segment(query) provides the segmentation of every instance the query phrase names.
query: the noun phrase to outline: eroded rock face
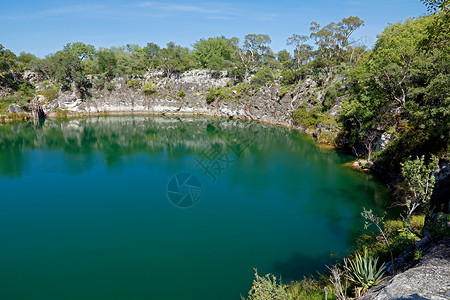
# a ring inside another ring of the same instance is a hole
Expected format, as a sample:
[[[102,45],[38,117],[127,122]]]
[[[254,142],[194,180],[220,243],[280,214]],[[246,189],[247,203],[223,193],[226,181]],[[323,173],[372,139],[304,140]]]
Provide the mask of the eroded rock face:
[[[111,82],[115,85],[113,91],[104,90],[93,93],[91,99],[81,100],[68,92],[60,94],[58,98],[44,106],[45,113],[51,116],[57,109],[82,114],[95,114],[108,112],[113,113],[139,113],[208,115],[224,117],[250,119],[292,126],[292,113],[301,103],[301,97],[294,97],[290,94],[281,97],[278,93],[279,86],[275,85],[261,89],[257,93],[250,96],[245,96],[237,100],[234,96],[241,92],[230,87],[230,91],[233,96],[228,99],[217,99],[209,105],[206,101],[206,94],[213,88],[219,88],[227,86],[231,79],[226,72],[213,72],[205,70],[192,70],[177,77],[163,78],[161,73],[156,72],[148,74],[141,79],[142,83],[150,82],[157,87],[153,94],[146,94],[139,90],[134,90],[128,86],[126,80],[122,78],[116,78]],[[304,91],[317,84],[309,78],[298,89]]]
[[[369,290],[361,299],[367,300],[414,299],[432,299],[441,300],[450,298],[450,240],[447,240],[432,249],[430,252],[420,259],[419,263],[414,267],[409,269],[404,272],[385,280],[379,285]]]

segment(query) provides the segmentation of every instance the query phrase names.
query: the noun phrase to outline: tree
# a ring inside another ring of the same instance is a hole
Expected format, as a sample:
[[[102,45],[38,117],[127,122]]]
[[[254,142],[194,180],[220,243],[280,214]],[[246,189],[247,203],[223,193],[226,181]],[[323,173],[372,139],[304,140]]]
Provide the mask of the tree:
[[[253,67],[257,67],[260,66],[265,56],[270,54],[272,52],[269,46],[271,40],[269,36],[264,34],[249,34],[245,36],[243,44],[243,51],[250,57],[250,61]]]
[[[116,55],[113,51],[106,49],[100,49],[96,54],[97,63],[99,68],[99,71],[105,76],[110,79],[113,78],[116,73],[117,61]]]
[[[357,17],[352,16],[344,19],[338,23],[333,22],[321,28],[320,24],[312,21],[310,29],[311,33],[310,37],[314,39],[321,57],[325,64],[329,79],[332,75],[335,65],[342,61],[345,56],[344,53],[348,46],[356,42],[350,40],[351,35],[359,28],[364,25],[364,21],[363,21]]]
[[[182,72],[187,70],[194,66],[194,62],[188,48],[181,47],[172,42],[169,42],[166,48],[161,49],[159,56],[160,61],[161,65],[160,66],[168,79],[174,73]]]
[[[415,210],[429,201],[431,197],[435,183],[435,178],[433,173],[438,164],[439,159],[434,155],[426,165],[424,156],[411,160],[410,156],[404,163],[401,163],[402,169],[402,174],[405,180],[408,189],[408,193],[405,204],[406,210],[406,215],[408,227],[411,232],[420,238],[422,236],[415,231],[411,224],[411,217]]]
[[[87,45],[81,42],[74,43],[69,43],[64,46],[63,50],[61,50],[52,55],[48,56],[46,60],[49,62],[50,68],[56,80],[60,81],[64,86],[71,86],[75,93],[81,96],[80,92],[80,88],[85,79],[85,67],[82,62],[84,60],[92,58],[95,52],[95,47],[91,45]]]
[[[216,38],[201,39],[193,45],[194,50],[193,52],[193,56],[195,59],[202,67],[214,70],[222,70],[230,66],[234,55],[235,55],[235,51],[230,42],[224,37],[214,37]]]
[[[281,50],[277,53],[277,60],[285,67],[291,63],[292,59],[292,57],[290,53],[285,49]]]
[[[21,69],[36,69],[40,67],[40,63],[41,61],[39,58],[32,54],[31,53],[21,52],[19,56],[17,58],[17,63]]]
[[[155,68],[159,66],[159,62],[160,63],[158,58],[161,50],[159,46],[157,44],[153,43],[147,43],[147,45],[141,50],[143,50],[146,61],[146,63],[149,67],[149,69]]]
[[[427,7],[428,11],[434,14],[434,19],[432,24],[427,27],[427,36],[422,42],[422,46],[425,50],[429,50],[436,47],[447,48],[447,50],[450,46],[450,0],[421,0]]]
[[[421,18],[416,20],[410,19],[403,23],[397,23],[387,27],[379,36],[372,52],[365,66],[369,70],[368,74],[383,93],[390,99],[397,104],[397,111],[403,110],[405,106],[409,88],[411,85],[411,76],[424,58],[417,51],[419,42],[424,38],[425,30],[430,21],[430,18]]]
[[[292,36],[288,38],[287,43],[289,45],[293,45],[295,48],[294,52],[297,63],[297,68],[300,69],[302,65],[302,64],[306,63],[311,56],[312,46],[308,45],[303,42],[307,41],[310,37],[302,35],[294,34]]]
[[[15,66],[16,60],[16,56],[13,52],[8,49],[5,49],[3,45],[1,43],[0,45],[0,73],[12,71],[13,67]]]

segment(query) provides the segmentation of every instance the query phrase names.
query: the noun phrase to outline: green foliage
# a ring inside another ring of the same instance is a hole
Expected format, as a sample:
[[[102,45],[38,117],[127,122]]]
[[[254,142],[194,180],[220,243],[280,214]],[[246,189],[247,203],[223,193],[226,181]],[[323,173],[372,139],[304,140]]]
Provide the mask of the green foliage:
[[[160,65],[166,76],[166,77],[170,78],[173,73],[177,73],[189,70],[191,68],[194,66],[194,61],[190,53],[188,48],[181,47],[172,42],[167,43],[167,47],[160,50],[159,55]]]
[[[303,104],[297,109],[293,112],[293,116],[294,122],[295,122],[303,127],[312,129],[315,128],[321,116],[320,110],[317,106],[312,108],[308,110],[306,104]]]
[[[203,67],[213,70],[222,70],[230,67],[232,59],[235,54],[235,50],[227,39],[223,37],[214,37],[216,38],[202,39],[200,40],[193,45],[194,50],[193,52],[193,56],[197,62]]]
[[[69,110],[65,110],[57,109],[55,111],[55,117],[58,118],[67,118],[69,112],[67,111]]]
[[[281,83],[284,85],[289,85],[296,84],[302,77],[303,73],[299,70],[283,69],[281,72]]]
[[[35,70],[39,68],[41,63],[41,59],[40,59],[31,53],[21,52],[19,56],[17,58],[17,66],[18,64],[20,70],[22,71],[27,70]]]
[[[274,81],[274,75],[271,69],[267,68],[264,68],[255,73],[251,80],[251,83],[254,85],[264,85]]]
[[[316,44],[319,48],[318,51],[328,74],[328,77],[331,77],[335,66],[345,59],[346,55],[345,50],[351,50],[346,48],[351,44],[350,37],[359,27],[364,26],[364,21],[363,21],[357,17],[350,16],[352,17],[344,18],[338,23],[333,22],[323,27],[321,27],[317,22],[312,22],[310,27],[311,33],[310,37],[314,39]]]
[[[1,43],[0,46],[0,74],[5,71],[9,71],[15,66],[16,56],[13,52],[8,49],[5,49],[3,45]]]
[[[277,280],[277,279],[274,275],[268,274],[263,277],[260,277],[255,268],[255,278],[247,299],[250,300],[287,300],[294,299],[286,292],[286,285],[282,284],[281,280]]]
[[[44,90],[38,93],[39,94],[43,95],[48,101],[51,101],[57,98],[59,93],[59,87],[56,86],[52,84],[48,84]]]
[[[423,231],[427,233],[436,241],[440,241],[441,239],[450,237],[450,215],[448,214],[446,214],[440,213],[436,216],[431,217],[429,221],[425,224],[424,229]]]
[[[181,99],[185,99],[184,98],[186,95],[184,91],[179,91],[178,93],[178,97],[180,97]]]
[[[6,115],[6,119],[14,122],[17,121],[22,121],[27,120],[27,114],[25,113],[7,113]]]
[[[142,80],[137,78],[132,78],[134,79],[131,79],[126,82],[128,87],[132,88],[134,91],[138,91],[141,88],[142,84]]]
[[[101,76],[95,76],[92,81],[93,87],[97,89],[103,89],[103,88],[105,84],[105,78]]]
[[[114,76],[117,72],[117,59],[116,55],[113,51],[106,49],[100,49],[96,54],[97,63],[99,68],[99,72],[101,73],[109,79],[113,78]]]
[[[154,83],[151,81],[147,81],[142,88],[142,91],[147,95],[151,95],[155,93],[156,93],[158,86]]]
[[[325,111],[330,109],[333,103],[336,99],[338,95],[338,92],[335,86],[329,86],[325,91],[323,106]]]
[[[345,259],[345,267],[348,272],[347,278],[358,286],[364,290],[376,285],[380,283],[383,277],[384,273],[384,263],[379,267],[377,267],[378,258],[374,258],[369,255],[366,248],[363,255],[358,252],[356,252],[354,257]]]
[[[113,83],[115,82],[107,82],[105,85],[106,89],[110,92],[114,91],[116,88],[115,84]]]
[[[438,165],[439,158],[433,156],[428,164],[426,164],[424,156],[413,160],[409,159],[402,163],[401,162],[403,176],[408,189],[408,194],[406,198],[406,215],[409,227],[412,233],[420,236],[413,228],[410,223],[410,218],[415,210],[429,201],[435,184],[435,178],[433,172]]]
[[[209,105],[210,104],[216,100],[216,91],[214,89],[210,89],[206,95],[206,101]]]

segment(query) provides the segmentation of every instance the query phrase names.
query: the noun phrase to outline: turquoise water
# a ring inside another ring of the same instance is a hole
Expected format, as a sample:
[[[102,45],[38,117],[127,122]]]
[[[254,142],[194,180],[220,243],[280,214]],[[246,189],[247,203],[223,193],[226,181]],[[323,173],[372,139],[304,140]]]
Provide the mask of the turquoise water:
[[[334,150],[320,149],[310,137],[287,128],[255,122],[201,117],[122,116],[55,120],[33,123],[0,124],[0,299],[238,299],[250,289],[255,267],[261,275],[270,272],[281,276],[286,281],[300,279],[305,275],[324,270],[324,264],[331,264],[351,249],[355,238],[364,225],[360,215],[363,205],[381,213],[389,196],[386,189],[370,175],[357,172],[342,165],[352,159]]]

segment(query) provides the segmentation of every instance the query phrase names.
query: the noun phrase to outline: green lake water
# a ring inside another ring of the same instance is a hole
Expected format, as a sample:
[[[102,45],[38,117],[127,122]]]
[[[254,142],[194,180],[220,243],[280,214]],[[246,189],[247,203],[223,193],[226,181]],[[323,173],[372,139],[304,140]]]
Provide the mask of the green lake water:
[[[370,175],[355,171],[342,165],[353,158],[332,150],[318,148],[311,137],[288,128],[255,122],[201,117],[121,116],[0,124],[0,299],[240,299],[240,295],[247,295],[256,267],[259,274],[273,273],[288,281],[324,270],[324,265],[333,263],[353,247],[355,238],[363,228],[363,221],[360,215],[363,205],[381,214],[390,196],[386,189]]]

